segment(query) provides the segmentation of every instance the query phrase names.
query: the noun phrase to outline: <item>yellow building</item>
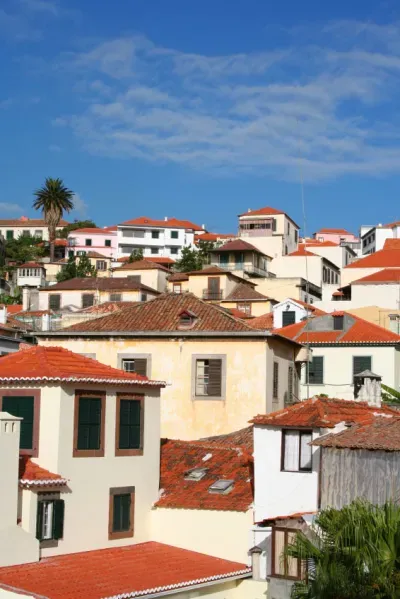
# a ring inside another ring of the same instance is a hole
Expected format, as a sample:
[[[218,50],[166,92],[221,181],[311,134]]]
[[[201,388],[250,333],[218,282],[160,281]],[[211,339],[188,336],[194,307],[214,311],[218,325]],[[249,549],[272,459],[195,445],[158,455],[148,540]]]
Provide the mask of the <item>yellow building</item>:
[[[112,269],[112,276],[115,278],[128,278],[136,280],[160,292],[166,292],[168,287],[167,279],[170,274],[169,269],[161,265],[146,259],[137,261],[124,263],[121,267],[120,263],[117,267]]]
[[[41,344],[58,345],[82,354],[88,354],[102,362],[168,382],[162,398],[162,437],[195,439],[211,435],[228,433],[246,426],[253,414],[270,412],[283,407],[297,396],[299,361],[303,356],[302,345],[266,331],[256,330],[219,307],[196,298],[193,294],[174,294],[168,293],[148,302],[138,304],[107,316],[75,325],[61,331],[43,332],[38,335]]]
[[[382,308],[378,306],[368,306],[352,309],[348,309],[347,312],[353,314],[370,322],[378,325],[395,333],[400,334],[400,309],[394,309]]]

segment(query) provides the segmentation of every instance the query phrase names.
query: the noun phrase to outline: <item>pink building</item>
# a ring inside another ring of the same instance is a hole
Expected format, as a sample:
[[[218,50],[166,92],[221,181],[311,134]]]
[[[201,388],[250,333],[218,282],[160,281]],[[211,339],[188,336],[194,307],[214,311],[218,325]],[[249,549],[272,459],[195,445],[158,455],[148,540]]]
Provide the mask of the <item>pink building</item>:
[[[358,243],[360,239],[353,234],[344,229],[338,228],[322,228],[313,235],[315,240],[323,242],[329,241],[334,243],[340,245],[344,242]]]
[[[66,256],[67,258],[73,255],[81,255],[90,251],[94,251],[108,258],[116,258],[117,252],[117,227],[94,228],[88,228],[78,229],[70,232],[68,236],[68,245],[66,249]]]

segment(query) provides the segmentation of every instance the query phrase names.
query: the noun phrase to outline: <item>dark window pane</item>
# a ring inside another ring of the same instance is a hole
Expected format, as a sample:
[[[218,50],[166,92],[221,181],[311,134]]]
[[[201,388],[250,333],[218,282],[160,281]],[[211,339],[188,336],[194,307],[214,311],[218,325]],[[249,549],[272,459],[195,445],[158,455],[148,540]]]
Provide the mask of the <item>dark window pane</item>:
[[[2,411],[7,412],[14,416],[24,418],[21,422],[20,437],[20,449],[33,449],[33,438],[34,416],[34,398],[25,396],[18,397],[16,396],[11,396],[9,397],[3,397],[2,407]]]
[[[84,450],[95,450],[100,449],[101,421],[101,398],[92,398],[80,397],[79,402],[78,427],[78,436],[77,449]]]
[[[296,316],[295,311],[286,311],[282,313],[282,327],[287,326],[295,323],[296,321]]]
[[[128,531],[130,528],[130,518],[131,496],[130,494],[123,494],[119,495],[113,495],[113,532],[117,532]]]
[[[141,400],[120,399],[120,420],[119,443],[119,449],[139,449],[141,445]]]

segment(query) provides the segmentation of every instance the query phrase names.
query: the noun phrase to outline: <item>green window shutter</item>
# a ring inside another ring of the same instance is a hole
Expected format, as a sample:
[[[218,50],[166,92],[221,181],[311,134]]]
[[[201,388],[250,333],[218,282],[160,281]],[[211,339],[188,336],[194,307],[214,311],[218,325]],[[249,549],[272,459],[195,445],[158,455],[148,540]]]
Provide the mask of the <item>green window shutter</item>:
[[[282,313],[282,326],[284,327],[295,323],[296,321],[296,316],[295,311],[287,311]]]
[[[314,356],[311,363],[308,363],[308,367],[309,383],[312,384],[323,384],[324,376],[324,364],[323,360],[324,360],[322,356]]]
[[[141,400],[120,399],[120,420],[119,443],[119,449],[139,449],[141,446]]]
[[[78,435],[77,450],[95,450],[100,449],[101,435],[101,398],[80,397],[79,400],[78,427]]]
[[[37,506],[37,511],[36,532],[36,538],[40,541],[42,540],[43,524],[43,508],[44,502],[40,501],[38,501]]]
[[[131,496],[130,494],[123,494],[119,495],[113,495],[113,532],[118,532],[125,531],[129,530],[130,526],[130,518]]]
[[[54,310],[59,310],[61,306],[61,295],[57,294],[50,294],[49,297],[49,309]]]
[[[135,372],[140,375],[147,376],[147,359],[136,359],[135,357],[134,362],[134,372]]]
[[[274,361],[273,368],[273,398],[277,400],[279,393],[279,363],[275,362]]]
[[[65,504],[64,500],[58,499],[59,500],[54,500],[53,505],[53,515],[52,538],[56,540],[63,538],[64,522],[64,518]]]
[[[208,388],[208,395],[214,397],[220,397],[222,393],[222,359],[208,359],[209,367],[209,373]]]
[[[34,417],[34,398],[27,396],[4,396],[2,403],[2,410],[9,413],[14,416],[23,418],[20,431],[20,449],[33,449],[33,439]]]
[[[370,356],[353,356],[353,375],[359,374],[360,373],[366,370],[371,370],[372,368],[372,361]]]

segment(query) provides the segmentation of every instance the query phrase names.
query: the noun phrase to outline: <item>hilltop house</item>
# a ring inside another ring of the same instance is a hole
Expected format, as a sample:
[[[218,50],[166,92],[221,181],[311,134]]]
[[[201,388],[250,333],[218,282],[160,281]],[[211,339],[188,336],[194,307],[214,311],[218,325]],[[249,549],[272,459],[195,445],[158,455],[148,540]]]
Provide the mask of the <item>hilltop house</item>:
[[[17,239],[21,236],[30,236],[40,238],[47,242],[49,238],[48,233],[48,226],[43,219],[31,219],[25,216],[23,216],[18,219],[0,219],[0,233],[7,242],[13,239]],[[66,220],[61,220],[57,227],[58,231],[69,224]]]
[[[65,257],[68,258],[72,256],[81,256],[90,252],[96,252],[106,258],[116,258],[117,254],[117,226],[112,227],[96,228],[88,228],[76,229],[70,232],[68,236],[68,244]]]
[[[297,249],[298,240],[300,227],[283,211],[270,207],[253,210],[250,209],[245,213],[239,215],[239,237],[245,240],[249,239],[251,243],[255,246],[263,253],[272,258],[276,258],[285,255],[289,254]]]

